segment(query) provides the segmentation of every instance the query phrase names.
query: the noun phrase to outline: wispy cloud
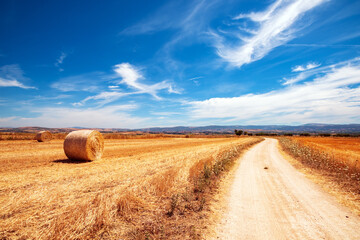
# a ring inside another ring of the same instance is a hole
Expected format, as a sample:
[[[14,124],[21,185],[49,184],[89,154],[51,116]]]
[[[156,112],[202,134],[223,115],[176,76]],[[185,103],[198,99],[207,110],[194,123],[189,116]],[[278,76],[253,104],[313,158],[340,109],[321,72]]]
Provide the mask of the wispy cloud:
[[[21,68],[17,64],[13,64],[11,65],[6,65],[1,67],[0,70],[0,87],[17,87],[25,89],[37,89],[34,87],[25,85],[21,82],[19,81],[25,81],[29,79],[25,77],[23,72]]]
[[[188,79],[191,81],[197,86],[200,86],[200,84],[198,80],[203,78],[203,76],[197,76],[199,77],[195,77]]]
[[[65,100],[69,99],[74,96],[62,94],[56,95],[52,92],[47,93],[44,93],[44,95],[39,95],[31,96],[25,99],[22,99],[12,100],[12,103],[15,104],[22,106],[31,106],[39,104],[43,105],[44,104],[58,104],[56,103],[60,101],[58,100]],[[48,96],[51,95],[53,96]]]
[[[360,122],[360,87],[351,87],[360,83],[360,63],[324,70],[321,77],[317,77],[304,83],[288,86],[282,89],[260,94],[249,94],[238,97],[230,98],[212,98],[207,100],[190,102],[191,107],[190,115],[195,119],[222,119],[223,122],[228,122],[246,124],[297,124],[309,122],[342,123]]]
[[[303,15],[310,10],[326,1],[324,0],[301,0],[289,1],[277,0],[264,11],[260,12],[245,14],[241,14],[235,17],[234,20],[250,20],[251,22],[245,25],[258,26],[253,28],[245,28],[246,35],[236,34],[237,40],[236,44],[225,43],[226,39],[219,34],[212,32],[213,37],[216,41],[217,52],[219,56],[232,65],[238,67],[242,66],[258,60],[264,57],[273,49],[293,39],[297,30],[294,26]]]
[[[23,84],[19,82],[15,79],[13,80],[5,79],[0,77],[0,87],[17,87],[25,89],[35,89],[35,87],[26,86]]]
[[[299,65],[292,68],[292,72],[300,72],[305,71],[319,67],[322,64],[315,63],[311,63],[311,62],[305,65]]]
[[[328,47],[335,48],[356,48],[360,47],[360,45],[352,44],[299,44],[296,43],[292,44],[284,44],[284,46],[293,47],[306,47],[323,48],[330,48]]]
[[[120,34],[125,35],[129,35],[152,34],[159,31],[168,30],[173,31],[171,36],[156,53],[152,62],[156,62],[156,65],[161,66],[163,70],[168,72],[168,75],[173,76],[176,78],[182,78],[182,74],[189,65],[178,58],[174,57],[173,53],[177,51],[179,46],[187,46],[196,43],[209,41],[207,32],[212,18],[216,18],[220,12],[224,9],[224,5],[229,5],[227,0],[200,0],[196,1],[169,1],[162,7],[148,17],[139,21],[138,23],[123,30]]]
[[[99,94],[87,97],[79,102],[72,104],[75,106],[81,106],[90,101],[95,101],[99,105],[104,105],[115,101],[123,97],[138,94],[149,94],[158,100],[162,99],[159,95],[160,90],[167,90],[168,93],[174,93],[179,94],[180,92],[167,80],[153,84],[145,84],[140,81],[146,79],[136,67],[128,63],[122,63],[114,66],[113,69],[114,73],[104,74],[100,74],[105,81],[101,82],[99,78],[97,83],[95,83],[90,90]],[[86,85],[85,82],[87,78],[81,78],[77,77],[73,77],[61,81],[52,86],[62,90],[72,91],[78,85]],[[126,91],[120,86],[125,86],[133,91]],[[75,82],[76,86],[74,86]]]
[[[312,73],[308,73],[302,72],[301,73],[295,76],[296,77],[288,78],[284,78],[283,81],[282,85],[291,85],[302,81],[306,79],[310,76],[312,75]]]
[[[158,91],[162,90],[166,90],[170,93],[179,93],[168,81],[164,81],[150,85],[150,84],[139,83],[141,82],[138,80],[144,79],[144,78],[141,74],[138,69],[135,68],[135,67],[128,63],[121,63],[123,64],[118,64],[114,66],[114,71],[123,79],[117,83],[120,84],[124,84],[133,89],[137,91],[136,93],[146,93],[151,95],[155,98],[159,100],[162,98],[158,96]]]
[[[31,113],[39,115],[35,117],[23,117],[13,116],[4,118],[0,118],[0,122],[1,126],[19,127],[20,126],[32,126],[57,127],[71,127],[75,126],[92,127],[100,127],[131,128],[143,126],[148,122],[147,118],[134,117],[127,112],[132,111],[138,107],[132,103],[127,105],[121,105],[98,108],[87,108],[83,109],[79,108],[71,108],[51,107],[31,109]]]
[[[75,106],[81,106],[85,104],[87,102],[91,100],[93,100],[97,101],[97,104],[102,105],[104,105],[108,103],[113,102],[124,96],[131,95],[128,93],[119,92],[113,91],[109,92],[105,91],[107,92],[102,92],[97,95],[88,97],[79,102],[72,104]]]
[[[120,87],[115,85],[111,85],[107,87],[110,89],[118,89]]]
[[[144,19],[137,23],[123,30],[120,34],[131,35],[146,34],[150,34],[156,32],[162,31],[168,29],[179,29],[183,32],[193,31],[201,26],[204,22],[204,14],[202,14],[203,19],[199,19],[199,12],[203,13],[212,7],[219,1],[217,0],[211,0],[209,1],[202,0],[198,1],[190,1],[187,3],[184,1],[170,1],[166,4],[160,8],[149,17]]]
[[[182,114],[184,113],[178,112],[151,112],[152,115],[159,116],[166,116],[177,115]]]
[[[10,117],[0,118],[0,123],[2,127],[13,127],[13,124],[12,126],[13,122],[12,122],[15,118],[16,120],[16,117],[12,117],[14,116]]]
[[[351,65],[355,65],[355,66],[359,64],[360,58],[355,58],[353,59],[352,59],[341,62],[336,63],[331,65],[325,66],[320,67],[320,64],[315,63],[311,62],[302,66],[300,65],[292,68],[292,72],[294,72],[298,75],[293,76],[289,78],[283,78],[282,85],[292,85],[310,78],[311,76],[315,76],[317,74],[322,74],[330,72],[333,69],[338,69],[342,67]]]
[[[124,29],[120,34],[128,35],[147,34],[175,27],[177,25],[175,21],[170,21],[168,20],[175,17],[180,14],[178,13],[180,12],[174,12],[173,9],[181,7],[180,2],[174,1],[172,1],[167,4],[161,8],[151,15],[151,17],[145,19],[131,26]]]
[[[318,68],[320,65],[320,64],[309,62],[311,63],[309,63],[305,65],[299,65],[292,68],[292,72],[300,72],[299,74],[294,77],[290,78],[284,78],[283,81],[283,85],[291,85],[304,80],[308,78],[318,71],[308,71],[310,70]],[[325,69],[320,69],[323,70]]]
[[[91,92],[98,91],[101,85],[105,82],[110,80],[113,79],[113,76],[106,74],[102,72],[91,72],[93,73],[89,73],[72,76],[62,78],[52,84],[51,83],[51,87],[64,92],[78,91],[82,91]]]
[[[0,106],[5,105],[7,104],[7,100],[3,99],[0,98]]]
[[[262,22],[270,20],[273,16],[275,12],[281,5],[284,1],[282,0],[277,0],[264,11],[260,12],[253,12],[246,14],[240,14],[237,16],[233,18],[235,20],[247,18],[255,22]]]
[[[64,60],[67,56],[68,55],[64,52],[61,52],[61,54],[57,60],[56,61],[54,65],[58,68],[60,72],[64,71],[64,70],[61,66]]]

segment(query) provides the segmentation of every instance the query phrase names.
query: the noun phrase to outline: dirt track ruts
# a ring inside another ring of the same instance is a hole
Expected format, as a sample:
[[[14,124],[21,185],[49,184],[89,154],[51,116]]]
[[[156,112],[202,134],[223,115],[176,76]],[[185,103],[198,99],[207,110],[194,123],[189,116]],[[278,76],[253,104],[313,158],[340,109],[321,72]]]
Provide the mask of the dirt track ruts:
[[[360,239],[360,218],[338,203],[334,198],[308,179],[291,165],[287,161],[279,152],[277,140],[273,139],[267,139],[252,148],[242,157],[240,165],[236,171],[234,181],[230,189],[227,206],[220,223],[216,226],[217,239]]]

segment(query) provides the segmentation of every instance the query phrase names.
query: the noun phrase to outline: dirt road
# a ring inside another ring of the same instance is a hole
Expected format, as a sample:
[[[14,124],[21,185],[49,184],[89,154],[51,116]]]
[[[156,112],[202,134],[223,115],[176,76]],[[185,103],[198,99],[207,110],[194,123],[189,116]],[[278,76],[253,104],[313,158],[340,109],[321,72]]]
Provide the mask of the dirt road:
[[[228,207],[224,212],[222,220],[216,228],[217,234],[216,239],[360,239],[360,218],[342,206],[331,196],[309,180],[288,163],[279,152],[276,139],[267,139],[249,150],[242,158],[240,165],[235,174],[235,178],[228,197]]]

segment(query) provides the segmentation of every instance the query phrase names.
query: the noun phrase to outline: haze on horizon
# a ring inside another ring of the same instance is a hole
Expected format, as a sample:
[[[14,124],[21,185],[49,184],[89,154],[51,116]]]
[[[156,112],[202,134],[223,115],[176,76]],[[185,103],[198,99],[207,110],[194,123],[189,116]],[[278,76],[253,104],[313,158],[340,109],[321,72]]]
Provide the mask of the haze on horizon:
[[[0,2],[0,104],[0,126],[13,127],[29,126],[58,127],[84,126],[98,128],[133,128],[177,126],[226,125],[297,125],[309,123],[342,124],[360,123],[360,24],[360,2],[347,0],[282,0],[260,1],[243,0],[151,1],[108,1],[104,4],[96,1],[17,1],[5,0]]]

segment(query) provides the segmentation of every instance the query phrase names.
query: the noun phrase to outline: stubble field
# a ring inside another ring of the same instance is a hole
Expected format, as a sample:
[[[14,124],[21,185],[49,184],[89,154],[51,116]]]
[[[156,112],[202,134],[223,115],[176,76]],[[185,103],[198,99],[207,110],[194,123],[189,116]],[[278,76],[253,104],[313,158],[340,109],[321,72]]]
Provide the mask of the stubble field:
[[[294,140],[304,145],[321,151],[332,156],[335,161],[340,161],[349,167],[356,169],[360,172],[360,138],[332,137],[295,137]]]
[[[110,239],[119,238],[130,239],[161,238],[165,239],[169,236],[175,236],[179,238],[198,238],[205,212],[201,213],[206,207],[206,192],[199,181],[200,176],[206,174],[207,166],[212,166],[220,160],[238,156],[242,150],[260,140],[254,137],[244,137],[242,138],[170,138],[148,139],[106,139],[104,154],[102,160],[91,162],[77,162],[68,160],[63,151],[63,140],[55,140],[41,144],[33,140],[0,141],[0,239]]]

